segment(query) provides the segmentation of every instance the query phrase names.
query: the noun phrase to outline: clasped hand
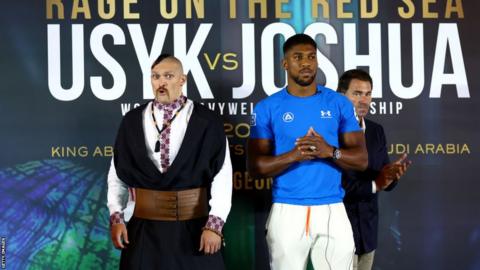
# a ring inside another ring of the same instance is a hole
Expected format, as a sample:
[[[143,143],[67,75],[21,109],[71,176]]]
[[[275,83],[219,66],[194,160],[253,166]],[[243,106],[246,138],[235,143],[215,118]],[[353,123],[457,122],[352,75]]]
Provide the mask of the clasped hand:
[[[310,127],[306,135],[302,137],[297,139],[295,143],[295,147],[292,152],[293,152],[297,161],[310,160],[317,158],[327,158],[332,156],[333,147],[328,144],[323,137],[319,134],[311,127]]]

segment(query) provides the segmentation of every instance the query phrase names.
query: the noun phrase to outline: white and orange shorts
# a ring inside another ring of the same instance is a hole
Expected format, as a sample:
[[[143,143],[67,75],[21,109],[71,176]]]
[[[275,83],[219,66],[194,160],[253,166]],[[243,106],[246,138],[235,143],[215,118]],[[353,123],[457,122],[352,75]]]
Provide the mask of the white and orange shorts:
[[[266,225],[267,231],[267,241],[270,257],[270,265],[272,270],[302,270],[306,269],[309,255],[310,255],[314,269],[341,270],[351,270],[355,249],[353,235],[350,223],[344,207],[343,203],[309,206],[273,203]]]

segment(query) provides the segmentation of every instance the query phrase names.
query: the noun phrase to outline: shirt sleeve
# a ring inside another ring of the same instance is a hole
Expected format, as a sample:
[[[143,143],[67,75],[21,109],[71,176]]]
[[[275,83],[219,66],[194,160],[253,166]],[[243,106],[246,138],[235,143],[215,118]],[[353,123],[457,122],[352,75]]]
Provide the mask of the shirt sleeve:
[[[116,212],[122,213],[126,207],[128,200],[129,193],[128,190],[128,186],[124,182],[120,180],[116,173],[115,165],[112,158],[107,178],[107,182],[108,186],[107,191],[107,204],[109,211],[110,215]]]
[[[209,213],[210,216],[215,216],[221,218],[225,222],[229,213],[231,208],[232,190],[232,176],[233,174],[228,141],[226,138],[226,145],[224,162],[221,169],[215,176],[212,183],[211,188],[211,198],[209,202],[211,209]]]
[[[271,120],[270,122],[271,115],[264,101],[262,101],[256,105],[252,114],[250,124],[250,138],[255,139],[273,139],[273,133],[271,125]]]
[[[341,116],[339,129],[340,133],[344,133],[360,131],[362,130],[360,125],[358,121],[355,116],[354,107],[352,103],[346,97],[342,96],[340,98],[340,118]]]

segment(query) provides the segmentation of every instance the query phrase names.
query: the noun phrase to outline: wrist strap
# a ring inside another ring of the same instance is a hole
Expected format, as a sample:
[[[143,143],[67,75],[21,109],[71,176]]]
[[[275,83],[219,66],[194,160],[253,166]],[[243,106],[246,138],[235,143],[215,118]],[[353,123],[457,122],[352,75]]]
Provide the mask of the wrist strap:
[[[216,230],[212,228],[206,227],[206,226],[202,228],[202,232],[203,231],[207,230],[212,232],[218,235],[221,239],[222,244],[225,248],[226,245],[225,240],[222,233],[221,232]]]
[[[202,230],[202,231],[207,230],[213,232],[219,236],[223,239],[224,238],[222,233],[219,231],[212,228],[207,227],[203,227]]]

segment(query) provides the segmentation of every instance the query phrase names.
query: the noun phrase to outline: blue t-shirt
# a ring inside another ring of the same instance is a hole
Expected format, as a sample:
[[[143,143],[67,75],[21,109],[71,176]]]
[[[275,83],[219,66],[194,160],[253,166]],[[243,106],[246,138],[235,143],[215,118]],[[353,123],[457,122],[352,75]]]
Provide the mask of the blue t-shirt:
[[[257,139],[270,139],[274,144],[274,150],[273,155],[277,156],[292,150],[295,146],[295,140],[306,135],[310,126],[325,139],[328,144],[338,148],[340,134],[349,132],[360,131],[360,126],[354,115],[353,104],[344,96],[322,86],[317,86],[317,94],[306,97],[297,97],[289,94],[286,88],[259,102],[255,107],[252,117],[250,138]],[[341,202],[344,195],[344,191],[341,186],[341,170],[331,161],[327,159],[317,159],[310,161],[304,161],[293,164],[287,169],[275,177],[273,184],[273,202],[301,205],[320,205]]]

